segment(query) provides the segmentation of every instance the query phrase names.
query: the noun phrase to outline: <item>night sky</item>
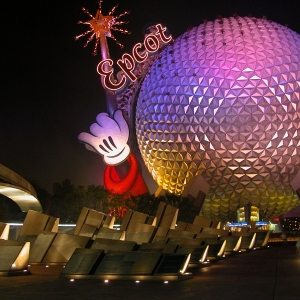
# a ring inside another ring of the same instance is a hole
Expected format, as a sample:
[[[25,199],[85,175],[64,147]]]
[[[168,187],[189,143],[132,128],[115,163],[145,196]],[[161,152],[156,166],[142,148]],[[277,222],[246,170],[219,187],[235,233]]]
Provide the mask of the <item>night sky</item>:
[[[75,42],[74,37],[88,29],[88,25],[77,25],[78,20],[86,21],[90,18],[82,12],[81,7],[86,7],[94,16],[98,5],[96,0],[64,0],[38,1],[30,0],[26,1],[6,1],[1,7],[1,43],[0,136],[0,163],[10,168],[28,180],[36,180],[43,187],[51,192],[53,183],[69,179],[76,185],[103,184],[102,180],[104,165],[101,156],[87,150],[77,139],[78,134],[88,130],[98,114],[106,111],[104,94],[96,68],[101,59],[100,55],[92,56],[94,41],[86,48],[82,48],[87,38],[86,36]],[[219,15],[229,17],[236,13],[241,16],[251,15],[258,18],[264,16],[278,23],[285,25],[300,34],[300,14],[299,1],[249,1],[211,0],[207,1],[195,0],[121,0],[115,14],[122,13],[126,10],[131,10],[131,14],[121,18],[130,22],[122,27],[131,30],[131,36],[113,32],[117,39],[126,46],[122,50],[110,38],[109,42],[111,56],[114,60],[118,59],[126,52],[130,52],[134,44],[143,41],[142,27],[151,22],[163,23],[174,37],[178,37],[190,27],[200,25],[204,19],[213,20]],[[118,1],[104,0],[103,7],[103,14],[107,13]],[[148,171],[144,170],[144,177],[150,178]]]

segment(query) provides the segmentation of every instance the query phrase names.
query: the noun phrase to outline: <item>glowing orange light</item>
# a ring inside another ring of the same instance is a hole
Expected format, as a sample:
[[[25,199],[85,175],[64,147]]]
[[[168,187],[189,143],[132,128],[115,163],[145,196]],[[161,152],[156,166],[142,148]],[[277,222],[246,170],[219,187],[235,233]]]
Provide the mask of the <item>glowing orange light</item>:
[[[101,7],[102,1],[99,1],[99,8],[96,13],[95,18],[86,8],[82,8],[83,12],[87,14],[91,19],[85,22],[79,21],[78,24],[85,24],[90,26],[90,30],[88,30],[82,34],[75,37],[75,40],[77,40],[81,37],[91,34],[84,46],[85,48],[95,37],[95,44],[94,48],[93,55],[97,55],[97,49],[99,42],[100,38],[102,34],[113,39],[122,49],[123,45],[112,35],[111,30],[118,31],[125,34],[130,34],[129,30],[119,28],[116,26],[128,23],[123,21],[118,21],[121,17],[130,13],[129,10],[123,13],[116,16],[112,16],[118,6],[118,5],[114,6],[109,13],[105,16],[103,15]]]

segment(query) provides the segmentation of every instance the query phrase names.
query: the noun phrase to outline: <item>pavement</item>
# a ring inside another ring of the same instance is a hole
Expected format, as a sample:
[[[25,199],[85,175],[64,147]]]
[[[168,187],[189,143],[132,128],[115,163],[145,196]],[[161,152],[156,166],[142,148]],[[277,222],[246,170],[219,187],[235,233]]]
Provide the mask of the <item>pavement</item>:
[[[225,300],[276,300],[300,300],[300,258],[296,253],[295,243],[278,244],[272,243],[269,248],[231,255],[220,260],[211,262],[211,266],[193,269],[193,278],[188,280],[165,283],[161,281],[142,281],[138,283],[131,281],[111,281],[107,283],[98,279],[77,279],[73,281],[66,279],[59,279],[57,274],[36,274],[32,271],[32,275],[22,276],[0,277],[0,300],[7,300],[13,299],[20,300],[31,300],[90,299],[105,299],[109,300],[118,299],[138,299],[142,300],[153,299],[169,299],[174,300],[178,299]]]

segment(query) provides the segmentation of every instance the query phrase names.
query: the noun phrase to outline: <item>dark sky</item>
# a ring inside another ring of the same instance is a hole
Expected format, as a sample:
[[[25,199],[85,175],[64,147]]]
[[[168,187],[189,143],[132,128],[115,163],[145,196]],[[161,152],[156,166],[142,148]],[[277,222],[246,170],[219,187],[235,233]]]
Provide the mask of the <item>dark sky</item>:
[[[82,48],[87,38],[83,38],[75,42],[74,37],[88,29],[88,25],[78,25],[77,21],[90,19],[80,10],[83,5],[94,15],[98,6],[97,0],[64,0],[38,1],[29,0],[25,1],[5,1],[1,6],[1,42],[0,135],[0,162],[29,180],[36,180],[50,192],[54,182],[61,182],[68,177],[75,185],[102,184],[104,164],[100,156],[85,149],[84,145],[78,142],[77,135],[83,131],[87,131],[98,113],[106,111],[105,98],[96,68],[101,56],[92,57],[93,41],[88,48]],[[123,53],[130,51],[135,43],[143,41],[142,27],[150,22],[162,22],[174,37],[181,35],[191,26],[200,25],[204,19],[213,20],[219,15],[226,17],[232,16],[235,12],[241,16],[251,14],[256,17],[264,16],[283,25],[286,24],[300,34],[300,16],[299,1],[251,1],[211,0],[207,1],[195,0],[122,0],[116,14],[131,10],[131,14],[122,18],[131,22],[123,26],[132,32],[130,36],[115,33],[116,37],[126,46],[122,50],[110,39],[109,43],[112,59],[119,59]],[[104,0],[103,13],[107,13],[118,2],[113,0]],[[144,170],[146,178],[150,175]]]

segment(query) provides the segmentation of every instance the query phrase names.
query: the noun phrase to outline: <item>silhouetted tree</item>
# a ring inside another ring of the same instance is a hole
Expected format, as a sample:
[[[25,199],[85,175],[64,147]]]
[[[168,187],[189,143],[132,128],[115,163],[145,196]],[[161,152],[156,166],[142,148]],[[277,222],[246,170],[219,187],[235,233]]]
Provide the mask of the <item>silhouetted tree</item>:
[[[53,194],[51,200],[51,207],[50,214],[54,216],[58,217],[64,222],[70,222],[72,223],[77,221],[78,215],[74,214],[74,206],[75,208],[75,212],[78,205],[78,200],[75,193],[75,188],[70,180],[66,179],[61,183],[53,183]]]
[[[52,195],[35,180],[29,182],[31,183],[31,184],[34,188],[37,194],[37,197],[43,209],[43,213],[48,214],[50,213],[51,205],[51,199]]]
[[[89,185],[87,188],[87,192],[86,197],[87,195],[85,206],[92,209],[105,213],[109,212],[108,198],[109,192],[102,186]]]
[[[182,221],[192,223],[195,217],[199,213],[197,208],[195,207],[190,199],[175,194],[167,193],[162,196],[156,197],[150,194],[146,194],[130,198],[133,204],[134,203],[133,209],[146,214],[153,216],[156,212],[158,208],[160,201],[180,209],[179,210],[177,221]]]
[[[4,222],[13,221],[13,220],[16,221],[20,220],[24,217],[20,208],[14,201],[5,196],[0,194],[0,221]]]
[[[121,222],[127,209],[131,209],[140,212],[153,216],[156,214],[159,204],[162,201],[179,209],[177,221],[182,221],[192,223],[195,217],[199,212],[189,199],[174,194],[168,193],[162,196],[156,197],[152,194],[148,193],[140,196],[122,195],[118,195],[110,193],[102,186],[89,185],[88,187],[82,185],[75,187],[68,178],[62,182],[53,184],[53,191],[52,195],[39,185],[37,182],[33,181],[32,184],[37,192],[38,198],[43,208],[44,213],[54,216],[59,217],[61,222],[75,223],[83,207],[85,207],[115,216],[117,222]],[[0,205],[0,218],[7,214],[5,206],[2,210]]]
[[[55,183],[53,186],[53,194],[51,198],[51,207],[50,214],[58,217],[64,222],[68,222],[75,223],[83,207],[85,207],[99,211],[105,213],[109,212],[108,196],[108,192],[103,186],[99,186],[91,185],[86,187],[81,185],[76,187],[72,184],[70,180],[66,179],[61,183]]]

